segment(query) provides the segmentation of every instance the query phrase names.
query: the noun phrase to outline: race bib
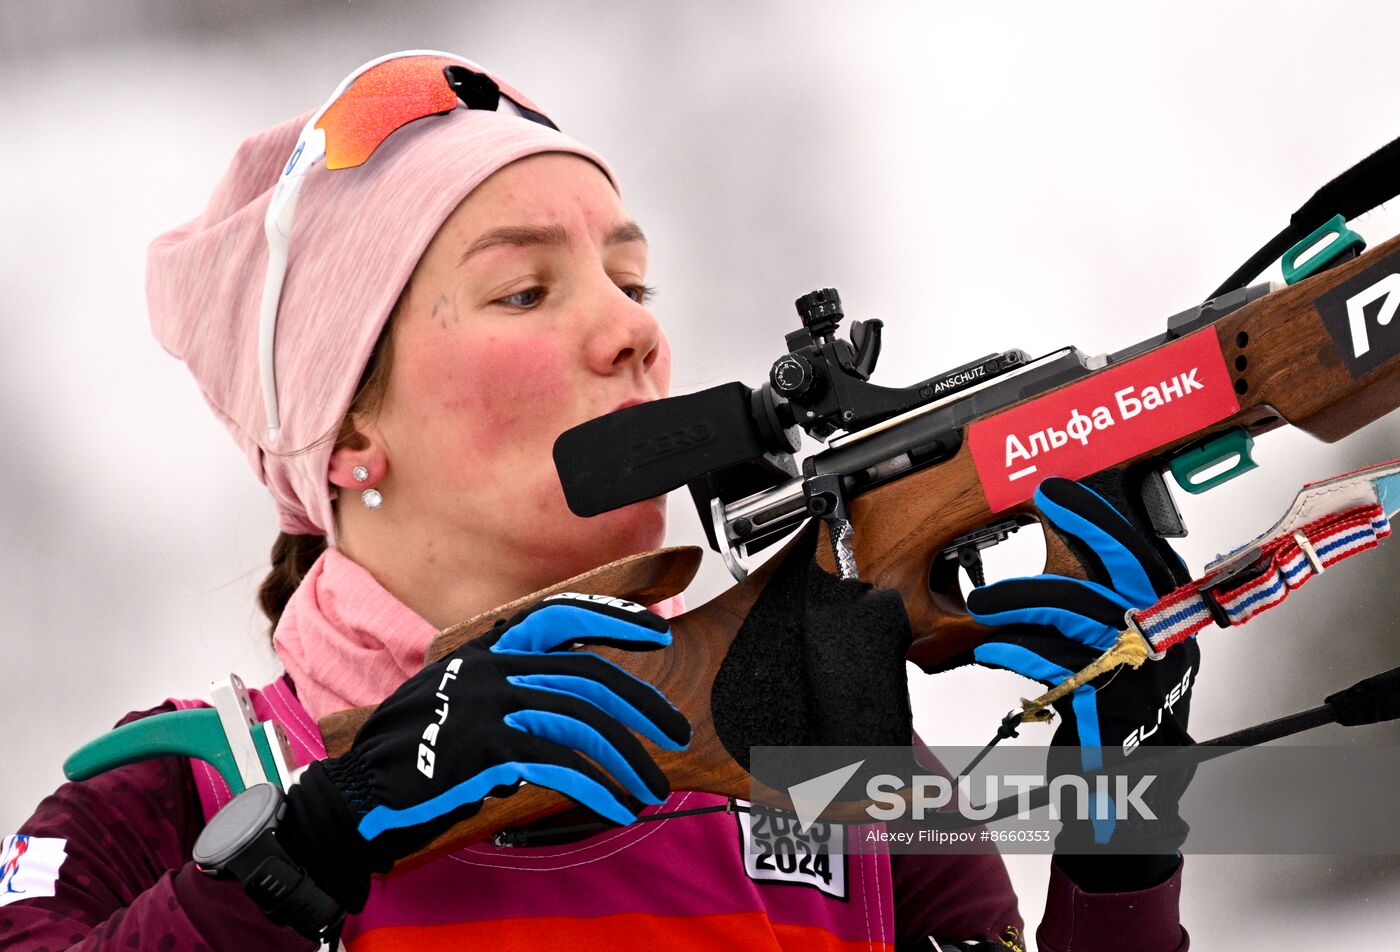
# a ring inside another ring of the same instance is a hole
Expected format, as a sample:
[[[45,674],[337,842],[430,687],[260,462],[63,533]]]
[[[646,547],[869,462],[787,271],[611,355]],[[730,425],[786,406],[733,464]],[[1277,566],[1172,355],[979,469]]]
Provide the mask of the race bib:
[[[736,811],[740,837],[740,849],[746,873],[754,881],[783,883],[810,886],[843,901],[848,899],[844,843],[844,827],[821,821],[814,822],[805,832],[800,830],[796,817],[791,814],[762,808],[755,808],[751,811]]]

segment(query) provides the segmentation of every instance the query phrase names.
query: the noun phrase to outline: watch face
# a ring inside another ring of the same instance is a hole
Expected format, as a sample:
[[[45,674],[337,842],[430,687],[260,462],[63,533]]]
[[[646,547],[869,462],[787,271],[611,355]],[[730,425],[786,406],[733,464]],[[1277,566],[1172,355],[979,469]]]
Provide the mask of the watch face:
[[[273,784],[263,783],[250,787],[221,809],[208,823],[196,841],[192,855],[195,862],[204,869],[218,871],[252,841],[273,825],[283,798],[281,792]]]

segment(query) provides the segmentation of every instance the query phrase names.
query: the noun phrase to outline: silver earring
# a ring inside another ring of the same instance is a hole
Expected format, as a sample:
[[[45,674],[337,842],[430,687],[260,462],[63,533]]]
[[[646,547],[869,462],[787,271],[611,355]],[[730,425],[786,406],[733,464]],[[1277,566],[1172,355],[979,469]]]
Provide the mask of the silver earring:
[[[380,508],[383,502],[383,497],[379,490],[372,488],[365,488],[360,495],[365,507],[372,510]],[[352,476],[358,482],[365,482],[369,477],[369,471],[365,465],[356,465],[352,470]]]

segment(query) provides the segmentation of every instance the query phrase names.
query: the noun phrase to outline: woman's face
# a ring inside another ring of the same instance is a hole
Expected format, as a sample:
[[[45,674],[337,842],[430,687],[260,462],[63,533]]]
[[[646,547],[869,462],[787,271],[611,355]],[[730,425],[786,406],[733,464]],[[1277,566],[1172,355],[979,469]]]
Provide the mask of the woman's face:
[[[568,511],[552,458],[553,441],[566,429],[626,405],[668,395],[671,352],[658,323],[646,306],[647,243],[601,170],[583,158],[561,153],[532,156],[505,166],[475,190],[442,225],[411,278],[392,328],[394,357],[382,413],[372,422],[372,442],[383,451],[383,470],[374,474],[385,500],[381,515],[405,520],[398,542],[421,545],[447,563],[469,546],[476,556],[521,561],[501,568],[552,581],[661,543],[665,526],[664,498],[586,520]]]

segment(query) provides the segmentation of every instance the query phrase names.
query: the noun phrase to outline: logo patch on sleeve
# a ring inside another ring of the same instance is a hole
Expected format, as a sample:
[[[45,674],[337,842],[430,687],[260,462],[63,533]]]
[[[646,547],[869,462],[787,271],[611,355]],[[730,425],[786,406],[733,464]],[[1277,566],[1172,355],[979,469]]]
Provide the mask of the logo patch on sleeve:
[[[843,827],[822,821],[814,822],[805,833],[801,831],[797,818],[791,814],[760,809],[736,812],[740,837],[740,851],[746,873],[753,881],[811,886],[844,902],[848,898]]]
[[[60,869],[66,857],[66,840],[59,838],[42,838],[21,834],[4,836],[0,843],[0,906],[23,899],[54,896]]]

